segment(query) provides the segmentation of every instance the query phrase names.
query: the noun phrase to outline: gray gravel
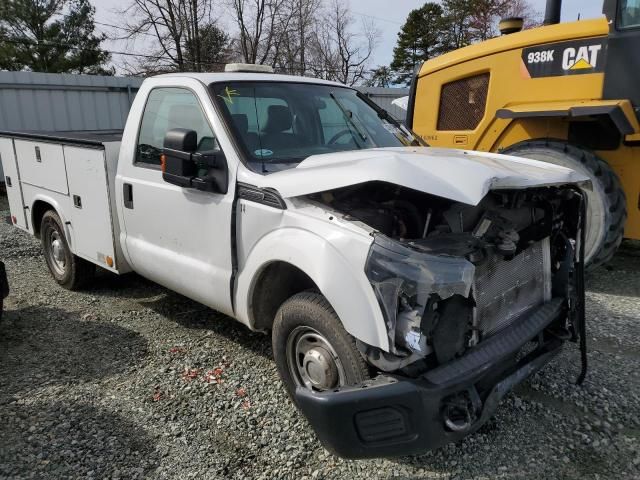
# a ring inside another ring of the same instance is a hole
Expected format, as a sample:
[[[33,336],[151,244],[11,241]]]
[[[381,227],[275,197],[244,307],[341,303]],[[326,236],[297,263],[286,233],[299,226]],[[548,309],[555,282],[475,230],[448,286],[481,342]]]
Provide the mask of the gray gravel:
[[[230,319],[132,274],[121,278],[104,274],[85,292],[73,293],[59,288],[48,275],[38,244],[32,238],[5,224],[0,225],[0,258],[7,263],[12,291],[0,329],[0,478],[285,478],[297,479],[354,478],[432,478],[625,479],[640,478],[640,245],[628,242],[608,269],[601,268],[588,277],[588,314],[591,371],[583,388],[572,384],[580,368],[577,348],[571,344],[557,360],[507,397],[492,422],[464,441],[421,456],[387,460],[347,461],[334,457],[321,447],[302,416],[293,408],[279,382],[267,337],[250,331]],[[8,214],[5,197],[0,199],[0,219]]]

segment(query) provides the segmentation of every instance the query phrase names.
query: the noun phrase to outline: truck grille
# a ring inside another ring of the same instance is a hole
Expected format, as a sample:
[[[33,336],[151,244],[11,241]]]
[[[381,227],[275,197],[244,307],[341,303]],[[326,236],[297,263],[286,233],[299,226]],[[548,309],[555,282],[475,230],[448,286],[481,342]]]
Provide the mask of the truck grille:
[[[476,269],[475,283],[474,288],[476,303],[474,323],[480,331],[482,338],[490,336],[510,324],[524,312],[551,299],[550,242],[548,237],[541,241],[534,244],[509,261],[497,256]]]

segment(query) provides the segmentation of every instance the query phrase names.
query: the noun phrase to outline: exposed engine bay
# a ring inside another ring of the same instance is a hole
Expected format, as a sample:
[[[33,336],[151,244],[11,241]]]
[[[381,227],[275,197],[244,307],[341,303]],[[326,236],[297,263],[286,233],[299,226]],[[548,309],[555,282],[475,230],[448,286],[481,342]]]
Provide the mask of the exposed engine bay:
[[[389,353],[358,342],[360,350],[370,363],[386,372],[401,371],[405,374],[415,375],[464,355],[467,351],[511,324],[528,311],[558,297],[563,297],[570,308],[575,302],[571,278],[574,273],[581,208],[581,196],[572,188],[547,187],[531,189],[491,191],[478,205],[472,206],[382,182],[372,182],[310,195],[310,199],[354,222],[362,222],[374,230],[374,240],[365,269],[383,312],[389,338]],[[550,326],[558,336],[576,339],[576,332],[570,314],[563,324]]]

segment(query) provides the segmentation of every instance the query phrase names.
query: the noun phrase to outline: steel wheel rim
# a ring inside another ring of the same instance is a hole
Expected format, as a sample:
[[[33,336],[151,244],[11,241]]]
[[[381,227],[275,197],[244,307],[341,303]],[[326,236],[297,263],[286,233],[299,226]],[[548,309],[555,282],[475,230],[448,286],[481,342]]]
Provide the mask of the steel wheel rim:
[[[66,249],[61,234],[55,230],[49,234],[49,246],[47,254],[50,261],[50,264],[56,273],[61,276],[65,274],[67,265],[66,256]]]
[[[326,391],[342,386],[346,384],[346,377],[343,366],[335,350],[325,337],[313,328],[305,326],[298,326],[288,335],[286,348],[287,356],[287,361],[290,373],[296,385],[313,391]]]

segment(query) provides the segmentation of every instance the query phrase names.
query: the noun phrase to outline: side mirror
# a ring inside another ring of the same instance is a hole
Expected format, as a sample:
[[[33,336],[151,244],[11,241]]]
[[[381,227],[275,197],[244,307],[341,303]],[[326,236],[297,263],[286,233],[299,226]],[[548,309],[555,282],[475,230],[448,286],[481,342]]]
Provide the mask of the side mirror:
[[[228,189],[228,172],[226,158],[214,140],[212,144],[214,149],[204,152],[198,152],[198,141],[196,132],[188,129],[177,128],[168,131],[165,136],[163,152],[161,158],[161,165],[164,182],[188,188],[195,188],[202,191],[226,193]]]

